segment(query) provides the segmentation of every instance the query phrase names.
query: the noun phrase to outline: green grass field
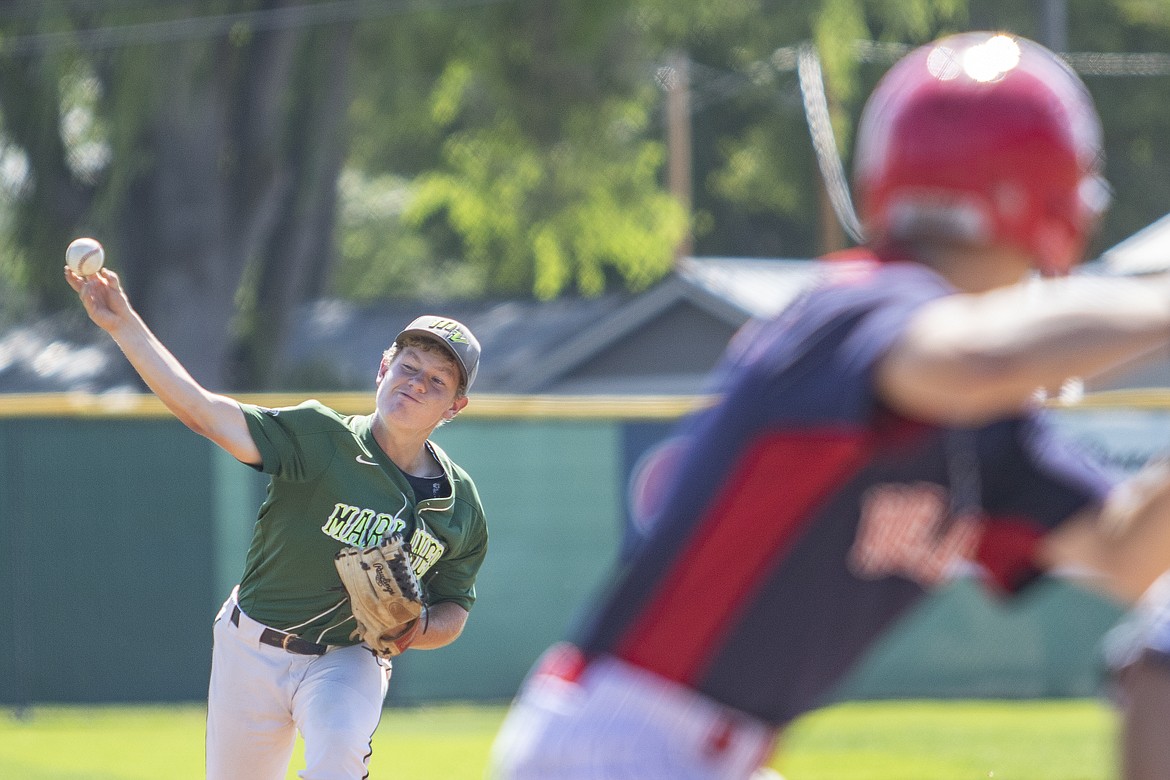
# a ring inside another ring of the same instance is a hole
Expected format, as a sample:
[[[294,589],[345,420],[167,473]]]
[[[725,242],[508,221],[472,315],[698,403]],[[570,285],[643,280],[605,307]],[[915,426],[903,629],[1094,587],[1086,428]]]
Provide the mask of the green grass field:
[[[1076,700],[1031,702],[885,702],[841,704],[810,715],[792,726],[773,765],[790,780],[1106,780],[1113,777],[1115,718],[1103,702]],[[43,706],[19,713],[9,710],[0,714],[0,777],[9,780],[194,780],[202,777],[204,709],[200,706],[118,706],[88,707]],[[376,737],[370,775],[373,780],[460,780],[481,778],[488,750],[503,713],[502,707],[448,705],[428,707],[387,709]],[[288,778],[295,778],[300,758],[300,744]]]

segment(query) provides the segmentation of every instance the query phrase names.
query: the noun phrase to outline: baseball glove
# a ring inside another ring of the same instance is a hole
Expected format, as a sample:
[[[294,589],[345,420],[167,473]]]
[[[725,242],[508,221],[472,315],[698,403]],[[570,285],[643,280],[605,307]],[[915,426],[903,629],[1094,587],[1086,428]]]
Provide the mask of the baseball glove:
[[[395,534],[379,545],[364,549],[353,547],[344,548],[335,555],[335,565],[349,597],[356,627],[350,638],[360,638],[380,657],[392,657],[402,653],[411,643],[417,634],[424,606],[419,582],[412,568],[408,548],[400,534]]]

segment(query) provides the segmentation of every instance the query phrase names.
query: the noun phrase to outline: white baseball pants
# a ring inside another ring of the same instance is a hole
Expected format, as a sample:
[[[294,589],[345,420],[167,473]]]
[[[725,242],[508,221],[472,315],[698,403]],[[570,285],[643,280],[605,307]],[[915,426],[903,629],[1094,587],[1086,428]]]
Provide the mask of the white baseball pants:
[[[686,688],[610,657],[593,660],[575,680],[541,671],[566,667],[555,655],[567,649],[554,647],[525,683],[504,722],[494,744],[488,776],[495,780],[748,780],[772,754],[777,730],[748,716],[722,706]]]
[[[298,776],[307,780],[356,780],[367,777],[372,737],[379,722],[390,676],[390,662],[380,661],[365,646],[331,647],[323,656],[299,655],[259,642],[260,634],[266,627],[240,612],[237,625],[230,619],[236,604],[234,591],[215,619],[206,740],[207,780],[284,780],[298,731],[303,735],[306,767]]]

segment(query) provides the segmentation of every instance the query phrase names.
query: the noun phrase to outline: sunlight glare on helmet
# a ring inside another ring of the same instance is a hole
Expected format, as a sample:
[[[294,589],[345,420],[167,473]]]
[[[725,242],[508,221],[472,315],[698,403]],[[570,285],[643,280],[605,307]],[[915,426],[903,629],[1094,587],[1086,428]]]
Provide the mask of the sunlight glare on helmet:
[[[963,55],[962,62],[963,70],[972,80],[985,83],[997,80],[1019,64],[1021,56],[1019,44],[1009,36],[1000,34],[992,37],[984,43],[969,48]]]
[[[954,49],[948,46],[938,46],[930,51],[926,63],[929,74],[942,81],[948,81],[957,77],[961,71],[957,53]]]

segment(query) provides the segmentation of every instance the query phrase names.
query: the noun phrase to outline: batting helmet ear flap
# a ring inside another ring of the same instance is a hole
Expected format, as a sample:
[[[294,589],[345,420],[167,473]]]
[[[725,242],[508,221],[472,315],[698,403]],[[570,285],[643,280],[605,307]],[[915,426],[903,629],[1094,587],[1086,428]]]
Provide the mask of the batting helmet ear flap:
[[[886,74],[866,104],[858,128],[854,175],[864,232],[876,243],[932,239],[1019,246],[1031,254],[1038,269],[1047,274],[1063,274],[1082,257],[1089,237],[1108,204],[1108,187],[1104,184],[1102,130],[1088,90],[1071,69],[1053,53],[1032,41],[1003,34],[975,32],[948,37],[909,53]]]

